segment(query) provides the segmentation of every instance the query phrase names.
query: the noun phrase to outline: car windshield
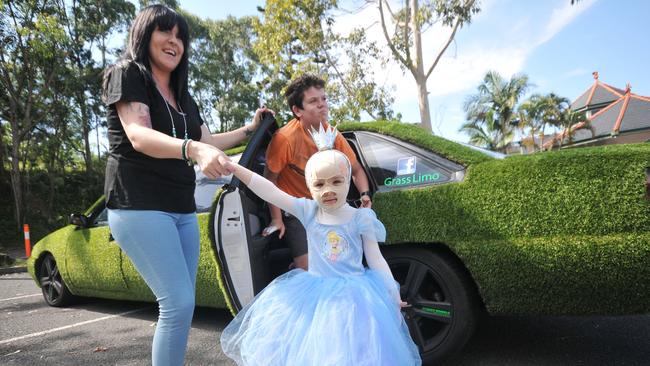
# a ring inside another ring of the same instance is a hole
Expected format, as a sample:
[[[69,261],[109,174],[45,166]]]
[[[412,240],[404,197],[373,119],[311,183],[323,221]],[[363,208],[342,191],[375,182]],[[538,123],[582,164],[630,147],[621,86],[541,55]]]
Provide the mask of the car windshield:
[[[202,173],[197,165],[194,166],[196,176],[195,201],[196,203],[197,213],[208,212],[212,205],[215,193],[221,186],[230,182],[232,178],[232,174],[227,176],[223,176],[216,179],[211,179],[207,177]],[[241,153],[230,157],[233,162],[238,162],[241,157]]]
[[[468,147],[472,149],[480,152],[493,158],[499,159],[503,159],[508,156],[502,153],[490,150],[480,147],[466,143],[458,141],[453,141],[464,146]]]

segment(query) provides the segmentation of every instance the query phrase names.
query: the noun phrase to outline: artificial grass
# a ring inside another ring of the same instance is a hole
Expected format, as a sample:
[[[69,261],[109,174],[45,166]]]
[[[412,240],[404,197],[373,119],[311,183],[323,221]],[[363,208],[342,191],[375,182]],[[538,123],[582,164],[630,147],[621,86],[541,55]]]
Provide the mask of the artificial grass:
[[[373,208],[387,228],[387,244],[433,244],[444,245],[453,251],[468,269],[476,282],[487,309],[494,314],[564,314],[599,313],[620,314],[650,311],[650,287],[646,284],[650,275],[650,203],[645,192],[645,169],[650,166],[650,143],[566,150],[523,156],[512,156],[502,160],[490,159],[470,164],[464,182],[379,193],[373,198]],[[437,143],[436,139],[424,135],[422,145]],[[397,136],[404,127],[392,128]],[[366,130],[377,130],[369,123]]]
[[[650,233],[618,233],[607,235],[567,235],[537,238],[520,238],[462,241],[449,244],[464,263],[476,281],[488,312],[492,314],[543,314],[566,315],[609,314],[631,314],[646,313],[650,311],[650,284],[647,280],[650,276]]]
[[[115,299],[153,302],[156,298],[127,257],[114,241],[108,243],[109,231],[107,226],[93,228],[88,230],[78,230],[74,225],[69,225],[45,237],[34,248],[28,262],[28,271],[38,285],[35,270],[39,260],[47,253],[51,253],[57,262],[62,278],[74,295]],[[220,278],[210,243],[208,228],[209,214],[199,214],[200,244],[199,269],[197,273],[196,284],[197,293],[196,304],[202,306],[225,308],[226,304],[217,278]]]

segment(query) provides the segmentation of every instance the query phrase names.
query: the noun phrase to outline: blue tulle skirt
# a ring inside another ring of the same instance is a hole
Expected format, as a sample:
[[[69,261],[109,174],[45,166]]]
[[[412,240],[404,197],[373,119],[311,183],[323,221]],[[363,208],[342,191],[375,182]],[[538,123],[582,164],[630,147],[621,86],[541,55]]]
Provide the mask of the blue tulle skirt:
[[[331,365],[346,366],[380,366],[420,365],[421,361],[417,347],[410,338],[407,327],[395,301],[388,294],[387,288],[380,274],[372,270],[366,270],[365,274],[342,277],[321,277],[297,268],[277,278],[258,294],[254,300],[240,312],[224,330],[221,336],[221,345],[224,353],[240,365],[297,366],[324,366]]]

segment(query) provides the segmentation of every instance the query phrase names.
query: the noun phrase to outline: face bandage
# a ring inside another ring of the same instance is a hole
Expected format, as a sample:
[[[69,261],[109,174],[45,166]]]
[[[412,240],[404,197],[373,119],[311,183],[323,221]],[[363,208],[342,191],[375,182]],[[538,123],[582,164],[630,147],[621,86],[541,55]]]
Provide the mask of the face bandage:
[[[307,185],[311,193],[313,199],[326,211],[331,211],[340,207],[345,203],[349,189],[350,183],[350,165],[346,156],[338,151],[333,150],[319,152],[313,155],[309,160],[306,166],[305,174]]]
[[[351,165],[347,157],[339,151],[335,150],[331,150],[333,146],[337,131],[331,127],[326,130],[321,126],[319,131],[312,130],[311,134],[317,146],[321,151],[314,154],[308,161],[305,168],[305,176],[307,185],[313,198],[324,211],[333,211],[345,204],[350,185],[351,171]]]

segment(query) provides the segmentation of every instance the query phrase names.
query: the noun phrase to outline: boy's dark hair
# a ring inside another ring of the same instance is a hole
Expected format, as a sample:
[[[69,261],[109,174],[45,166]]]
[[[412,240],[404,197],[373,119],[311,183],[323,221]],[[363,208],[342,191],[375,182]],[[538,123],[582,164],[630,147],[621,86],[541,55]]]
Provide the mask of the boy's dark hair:
[[[311,73],[306,73],[292,81],[285,91],[284,95],[287,101],[289,108],[293,111],[293,106],[298,106],[301,110],[303,107],[303,100],[305,91],[311,87],[321,89],[325,87],[325,81],[316,75]]]
[[[125,50],[117,63],[107,68],[104,73],[103,88],[105,94],[111,72],[116,68],[128,68],[130,64],[135,64],[143,74],[148,82],[153,82],[151,74],[151,67],[149,55],[149,45],[152,35],[157,26],[162,31],[170,30],[177,25],[178,29],[178,36],[183,43],[184,51],[180,63],[171,74],[170,85],[176,98],[180,102],[188,90],[188,75],[189,65],[188,58],[190,42],[189,37],[189,26],[184,17],[166,6],[158,4],[145,7],[139,12],[131,25]]]

